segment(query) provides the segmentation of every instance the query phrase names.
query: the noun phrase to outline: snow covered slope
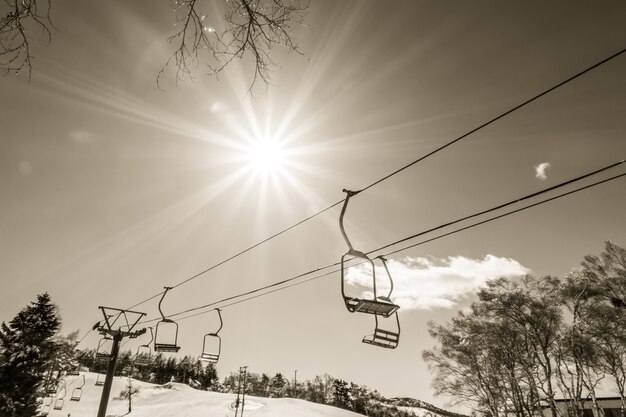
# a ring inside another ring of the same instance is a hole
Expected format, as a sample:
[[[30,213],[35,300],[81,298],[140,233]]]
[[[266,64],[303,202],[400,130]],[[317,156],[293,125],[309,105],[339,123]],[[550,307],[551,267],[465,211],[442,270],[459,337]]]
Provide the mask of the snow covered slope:
[[[216,393],[197,390],[183,384],[173,383],[163,386],[132,380],[132,386],[139,390],[132,398],[132,413],[128,414],[128,400],[119,398],[120,393],[127,388],[128,379],[124,377],[115,377],[107,410],[107,416],[148,417],[221,417],[234,416],[235,411],[232,407],[236,398],[236,394]],[[337,408],[294,399],[277,399],[246,396],[245,416],[265,417],[356,417],[361,415]],[[86,377],[80,401],[70,401],[73,390],[82,384],[82,377],[66,377],[67,391],[64,397],[62,410],[53,410],[56,399],[63,396],[62,388],[52,402],[48,417],[96,417],[103,386],[95,386],[97,373],[80,373]],[[50,403],[49,398],[44,404]]]

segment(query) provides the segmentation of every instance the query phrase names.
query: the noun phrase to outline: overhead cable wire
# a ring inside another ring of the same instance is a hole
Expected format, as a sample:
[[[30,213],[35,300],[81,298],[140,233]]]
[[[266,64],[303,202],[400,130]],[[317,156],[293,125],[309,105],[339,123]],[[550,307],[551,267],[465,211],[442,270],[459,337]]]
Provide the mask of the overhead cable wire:
[[[508,110],[474,128],[458,137],[433,150],[396,170],[373,182],[356,192],[355,195],[369,189],[394,176],[414,165],[439,152],[477,132],[499,120],[520,109],[591,71],[611,61],[626,52],[626,48],[624,48],[553,86],[541,92]],[[185,284],[226,263],[273,239],[327,211],[342,203],[344,198],[282,230],[235,254],[203,270],[171,287],[173,289]],[[131,309],[150,301],[162,295],[162,291],[141,301],[128,308]]]
[[[292,225],[274,234],[239,252],[203,270],[171,287],[170,289],[174,289],[228,262],[240,256],[265,243],[281,235],[307,221],[329,210],[342,203],[343,199],[307,217]],[[131,309],[136,307],[162,295],[164,291],[162,291],[128,308]]]
[[[381,255],[385,257],[434,241],[505,217],[549,202],[620,178],[626,177],[626,173],[622,173],[578,188],[514,210],[509,211],[452,231],[403,247]],[[302,281],[295,282],[285,286],[277,288],[239,300],[226,304],[222,304],[218,307],[222,309],[257,298],[277,292],[327,276],[337,273],[341,269],[336,269],[323,274],[314,276]],[[198,312],[178,319],[180,321],[214,311],[216,308],[211,309]],[[214,306],[221,303],[222,299],[211,304],[204,307]],[[366,261],[362,261],[350,266],[355,266],[369,263]],[[337,263],[320,269],[326,268],[340,265]],[[394,246],[394,244],[384,245],[384,247]],[[183,314],[186,312],[176,313],[177,314]],[[367,253],[378,251],[374,250]]]
[[[535,101],[544,96],[604,64],[616,58],[626,52],[626,48],[617,52],[591,66],[583,70],[563,81],[547,89],[542,92],[504,112],[484,123],[439,147],[423,156],[409,163],[372,183],[358,192],[364,191],[380,183],[401,172],[448,147],[482,129]]]
[[[437,230],[480,216],[493,212],[512,205],[566,186],[626,163],[625,159],[601,168],[565,181],[555,185],[507,202],[443,224],[427,230],[409,236],[375,249],[366,252],[368,255],[396,245]],[[292,277],[258,288],[228,297],[197,307],[192,308],[166,316],[169,318],[176,317],[188,313],[212,307],[225,302],[256,294],[269,289],[274,289],[283,285],[320,271],[340,265],[340,261],[332,264],[310,270]],[[562,194],[494,217],[443,235],[441,237],[450,235],[494,220],[562,197],[621,177],[626,175],[626,173],[624,173]],[[423,242],[409,246],[405,248],[385,254],[384,256],[393,254],[439,238],[435,237]],[[142,324],[158,321],[160,319],[153,319],[142,322]]]
[[[367,255],[415,238],[440,229],[459,223],[463,221],[496,211],[511,205],[517,203],[527,200],[579,181],[618,166],[625,163],[626,159],[625,159],[580,176],[565,181],[548,188],[541,190],[496,206],[455,220],[415,234],[404,238],[391,244],[381,247],[366,253]]]
[[[622,173],[570,191],[546,199],[490,218],[425,240],[382,254],[384,258],[406,250],[437,240],[505,217],[555,200],[605,183],[622,177],[626,177],[626,173]],[[305,280],[296,282],[286,286],[278,288],[240,300],[235,301],[224,305],[219,305],[221,309],[257,298],[295,286],[303,284],[311,281],[317,279],[334,274],[341,270],[337,269],[326,273],[309,278]],[[216,309],[213,309],[200,312],[178,319],[177,321],[208,313]],[[362,261],[350,266],[354,266],[369,263],[366,261]],[[213,305],[220,304],[221,300],[211,304]],[[393,244],[384,246],[387,247],[395,245]],[[332,265],[336,267],[339,263]]]

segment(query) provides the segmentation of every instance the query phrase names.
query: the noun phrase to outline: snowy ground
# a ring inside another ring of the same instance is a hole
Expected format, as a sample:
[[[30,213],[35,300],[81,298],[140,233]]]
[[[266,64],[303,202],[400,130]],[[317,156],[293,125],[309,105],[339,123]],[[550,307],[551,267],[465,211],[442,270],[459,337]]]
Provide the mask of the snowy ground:
[[[183,384],[174,383],[163,386],[132,380],[132,386],[140,391],[132,397],[132,413],[128,414],[128,400],[118,398],[121,392],[127,387],[128,379],[124,377],[115,377],[107,410],[107,416],[150,417],[219,417],[234,416],[235,411],[232,407],[236,398],[236,394],[215,393],[197,390]],[[349,411],[296,399],[275,399],[246,396],[244,414],[248,416],[261,417],[354,417],[361,415]],[[103,386],[95,386],[97,373],[80,373],[85,376],[85,383],[80,401],[70,401],[73,390],[82,384],[82,376],[66,376],[67,391],[64,397],[62,388],[53,399],[50,406],[49,417],[96,417]],[[61,410],[53,410],[56,400],[63,397],[63,406]],[[49,397],[44,404],[51,403]]]

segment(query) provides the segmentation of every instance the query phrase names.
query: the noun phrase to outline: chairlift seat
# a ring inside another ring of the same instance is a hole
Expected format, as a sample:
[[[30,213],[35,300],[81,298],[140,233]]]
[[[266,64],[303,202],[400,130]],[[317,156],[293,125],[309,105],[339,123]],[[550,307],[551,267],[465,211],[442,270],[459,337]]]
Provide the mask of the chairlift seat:
[[[180,346],[175,345],[177,344],[163,343],[155,343],[154,346],[154,350],[158,352],[177,352],[180,350]]]
[[[150,326],[151,338],[150,343],[143,345],[139,346],[135,355],[134,363],[137,365],[146,365],[150,364],[151,356],[151,350],[150,345],[154,339],[154,335]]]
[[[367,299],[352,297],[343,297],[347,308],[351,312],[357,312],[376,315],[384,317],[388,317],[399,309],[398,305],[394,304],[386,297],[379,297],[376,299]]]
[[[199,358],[202,361],[216,363],[219,359],[221,351],[221,339],[218,333],[221,329],[223,324],[221,316],[221,312],[218,310],[220,321],[220,326],[217,332],[213,333],[206,334],[203,339],[203,343],[202,352]]]
[[[79,370],[77,369],[72,369],[67,371],[67,375],[72,376],[76,376],[80,375]]]
[[[78,387],[73,389],[70,399],[70,401],[80,401],[80,400],[82,396],[82,388]]]
[[[369,344],[380,347],[394,349],[398,346],[399,342],[399,333],[380,329],[376,329],[374,333],[370,335],[365,336],[362,341],[364,343]]]
[[[54,386],[51,386],[47,388],[46,391],[47,394],[56,394],[57,390],[58,389]]]
[[[54,405],[54,410],[62,410],[64,403],[64,402],[63,398],[58,398],[60,399],[57,399]]]
[[[50,411],[50,407],[48,404],[47,406],[43,406],[37,415],[39,417],[44,417],[48,416],[48,415]]]
[[[141,365],[139,366],[148,365],[150,362],[148,357],[140,356],[136,358],[135,357],[134,364],[137,365]]]
[[[111,357],[109,353],[101,352],[96,352],[95,356],[97,360],[98,359],[109,359]]]
[[[98,386],[103,386],[106,378],[106,376],[102,374],[98,374],[96,380],[95,385]],[[101,380],[101,376],[103,377]]]
[[[200,361],[210,362],[214,363],[218,362],[219,358],[219,354],[203,352],[199,358]]]

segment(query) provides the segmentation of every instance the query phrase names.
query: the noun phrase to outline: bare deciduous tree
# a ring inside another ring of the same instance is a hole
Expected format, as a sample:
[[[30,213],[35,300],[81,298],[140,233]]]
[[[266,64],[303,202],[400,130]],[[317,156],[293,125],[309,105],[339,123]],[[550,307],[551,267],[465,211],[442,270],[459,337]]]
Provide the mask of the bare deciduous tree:
[[[191,78],[191,70],[200,60],[200,54],[205,50],[211,54],[214,60],[209,66],[211,74],[217,75],[234,60],[250,56],[254,66],[254,72],[250,87],[251,89],[259,78],[266,86],[270,80],[269,72],[277,66],[270,55],[271,49],[277,46],[284,46],[287,50],[302,54],[292,35],[295,28],[303,23],[305,13],[309,6],[308,0],[226,0],[226,9],[225,16],[226,28],[220,31],[206,24],[207,15],[201,12],[198,0],[175,0],[175,7],[177,32],[168,38],[170,43],[176,45],[176,49],[159,74],[159,80],[168,66],[173,65],[176,69],[176,79]]]
[[[309,0],[224,0],[224,29],[219,30],[207,24],[207,15],[200,10],[206,4],[197,0],[173,0],[174,12],[174,33],[167,39],[175,49],[157,76],[157,85],[168,68],[174,66],[176,82],[188,78],[193,80],[192,71],[203,59],[208,58],[209,74],[217,76],[234,60],[250,57],[254,67],[249,92],[259,79],[267,86],[270,81],[270,72],[277,67],[271,56],[271,50],[276,46],[303,55],[293,36],[294,30],[302,24],[309,5]],[[45,42],[50,42],[53,25],[50,16],[52,0],[3,0],[0,10],[0,69],[5,75],[11,72],[28,71],[29,77],[32,69],[32,53],[29,41],[37,31]]]

